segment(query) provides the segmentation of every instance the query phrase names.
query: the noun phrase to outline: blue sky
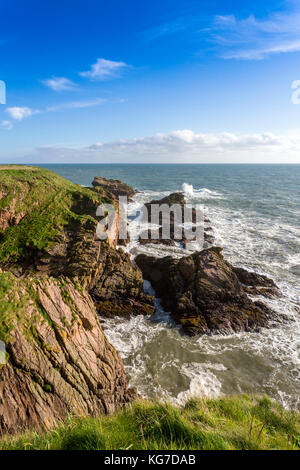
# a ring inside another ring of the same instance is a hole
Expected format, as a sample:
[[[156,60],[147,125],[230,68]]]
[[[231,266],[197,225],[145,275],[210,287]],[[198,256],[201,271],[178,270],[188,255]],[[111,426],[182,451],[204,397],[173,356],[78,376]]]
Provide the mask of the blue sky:
[[[2,21],[0,36],[0,79],[6,83],[6,104],[0,104],[0,162],[106,163],[115,162],[234,162],[281,162],[300,163],[300,91],[300,1],[238,1],[162,0],[142,1],[44,0],[0,0],[0,15]]]

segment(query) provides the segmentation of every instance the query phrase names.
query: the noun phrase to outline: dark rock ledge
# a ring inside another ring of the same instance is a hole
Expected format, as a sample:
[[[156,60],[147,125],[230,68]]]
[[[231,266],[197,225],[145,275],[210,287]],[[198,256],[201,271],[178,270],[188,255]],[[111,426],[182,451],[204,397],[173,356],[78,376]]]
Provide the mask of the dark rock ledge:
[[[248,288],[242,284],[240,280],[251,283],[251,289],[256,289],[255,293],[260,291],[255,287],[264,285],[272,289],[272,293],[278,292],[274,283],[264,276],[260,276],[234,267],[224,259],[221,248],[213,247],[180,259],[169,257],[159,259],[142,254],[136,257],[136,262],[142,271],[145,279],[150,281],[158,297],[162,299],[162,304],[165,310],[170,312],[175,321],[181,325],[184,332],[189,335],[208,334],[229,334],[246,331],[256,331],[261,327],[268,327],[269,320],[277,318],[275,312],[259,301],[253,301],[247,296]]]

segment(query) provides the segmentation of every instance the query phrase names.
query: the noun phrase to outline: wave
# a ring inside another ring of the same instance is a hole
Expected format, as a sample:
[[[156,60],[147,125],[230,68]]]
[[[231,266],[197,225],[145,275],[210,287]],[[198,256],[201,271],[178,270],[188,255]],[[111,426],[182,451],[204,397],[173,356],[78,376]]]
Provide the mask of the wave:
[[[225,198],[222,193],[215,191],[211,190],[207,188],[194,189],[193,185],[187,183],[183,183],[182,186],[182,190],[185,196],[190,199],[223,199]]]
[[[129,320],[121,319],[105,320],[104,326],[107,336],[122,354],[129,384],[136,387],[141,395],[151,398],[160,398],[176,403],[183,403],[191,396],[216,396],[242,392],[267,393],[277,399],[286,407],[300,407],[298,390],[300,381],[300,363],[299,350],[300,328],[297,310],[299,303],[299,272],[300,263],[297,226],[290,225],[268,213],[263,215],[252,207],[246,211],[226,190],[226,195],[204,187],[196,189],[191,184],[184,182],[181,189],[189,203],[196,203],[200,198],[209,209],[208,217],[212,222],[215,244],[224,248],[224,255],[231,263],[270,276],[276,283],[285,296],[263,301],[288,320],[279,327],[265,330],[258,333],[213,337],[188,338],[182,335],[177,327],[173,325],[169,314],[162,309],[159,299],[155,299],[156,312],[153,318],[136,317]],[[126,249],[133,258],[139,253],[160,257],[170,255],[177,258],[190,254],[178,246],[172,247],[161,245],[138,245],[138,234],[141,229],[138,209],[146,202],[164,197],[173,191],[145,191],[137,194],[129,206],[133,239]],[[145,281],[145,291],[154,294],[150,284]]]

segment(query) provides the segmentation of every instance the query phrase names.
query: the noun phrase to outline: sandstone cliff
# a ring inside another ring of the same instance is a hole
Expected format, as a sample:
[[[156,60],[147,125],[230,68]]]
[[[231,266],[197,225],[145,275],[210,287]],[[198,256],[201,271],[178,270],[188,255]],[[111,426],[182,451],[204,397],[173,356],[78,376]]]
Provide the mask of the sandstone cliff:
[[[123,364],[119,354],[105,337],[98,320],[98,315],[105,316],[140,314],[151,314],[154,309],[152,298],[143,292],[143,279],[140,270],[134,266],[126,253],[115,248],[117,241],[113,233],[108,241],[100,241],[96,236],[96,210],[99,204],[110,201],[110,192],[100,187],[98,191],[76,185],[47,170],[33,167],[8,166],[0,170],[0,293],[0,340],[5,342],[7,351],[7,363],[0,368],[0,432],[13,432],[30,427],[49,427],[70,413],[75,415],[111,412],[135,396],[135,391],[127,388]]]
[[[123,365],[119,354],[106,338],[99,324],[96,311],[90,296],[83,289],[64,278],[57,279],[51,278],[36,279],[31,277],[24,280],[17,279],[12,273],[0,273],[1,297],[0,301],[6,304],[6,319],[2,311],[1,327],[2,339],[5,340],[8,362],[0,368],[0,432],[15,432],[29,427],[39,428],[52,426],[68,414],[83,415],[96,415],[103,412],[111,412],[135,396],[135,391],[127,389]]]

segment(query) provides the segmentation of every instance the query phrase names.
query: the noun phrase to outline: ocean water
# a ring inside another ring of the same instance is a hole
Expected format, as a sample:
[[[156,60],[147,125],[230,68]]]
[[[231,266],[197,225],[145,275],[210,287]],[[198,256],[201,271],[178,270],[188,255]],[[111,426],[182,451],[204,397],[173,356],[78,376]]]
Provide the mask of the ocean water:
[[[267,393],[278,400],[286,407],[300,407],[300,188],[300,165],[43,165],[48,168],[77,183],[88,186],[95,176],[119,179],[131,185],[139,191],[130,205],[132,234],[137,235],[138,225],[134,215],[142,203],[161,197],[175,191],[184,191],[188,202],[203,204],[212,223],[215,245],[222,246],[225,257],[234,264],[269,276],[277,283],[284,295],[278,299],[264,301],[281,314],[284,321],[258,333],[246,333],[229,336],[206,336],[191,338],[184,336],[160,305],[160,300],[156,299],[156,314],[150,318],[140,316],[127,320],[121,319],[105,320],[103,325],[107,335],[123,357],[129,384],[136,387],[141,395],[165,399],[175,403],[182,403],[189,397],[197,395],[216,396],[241,392],[252,393]],[[162,256],[169,254],[176,257],[187,255],[180,247],[171,248],[160,246],[140,247],[134,239],[127,248],[133,259],[139,251]],[[145,281],[145,290],[152,291],[150,284]]]

